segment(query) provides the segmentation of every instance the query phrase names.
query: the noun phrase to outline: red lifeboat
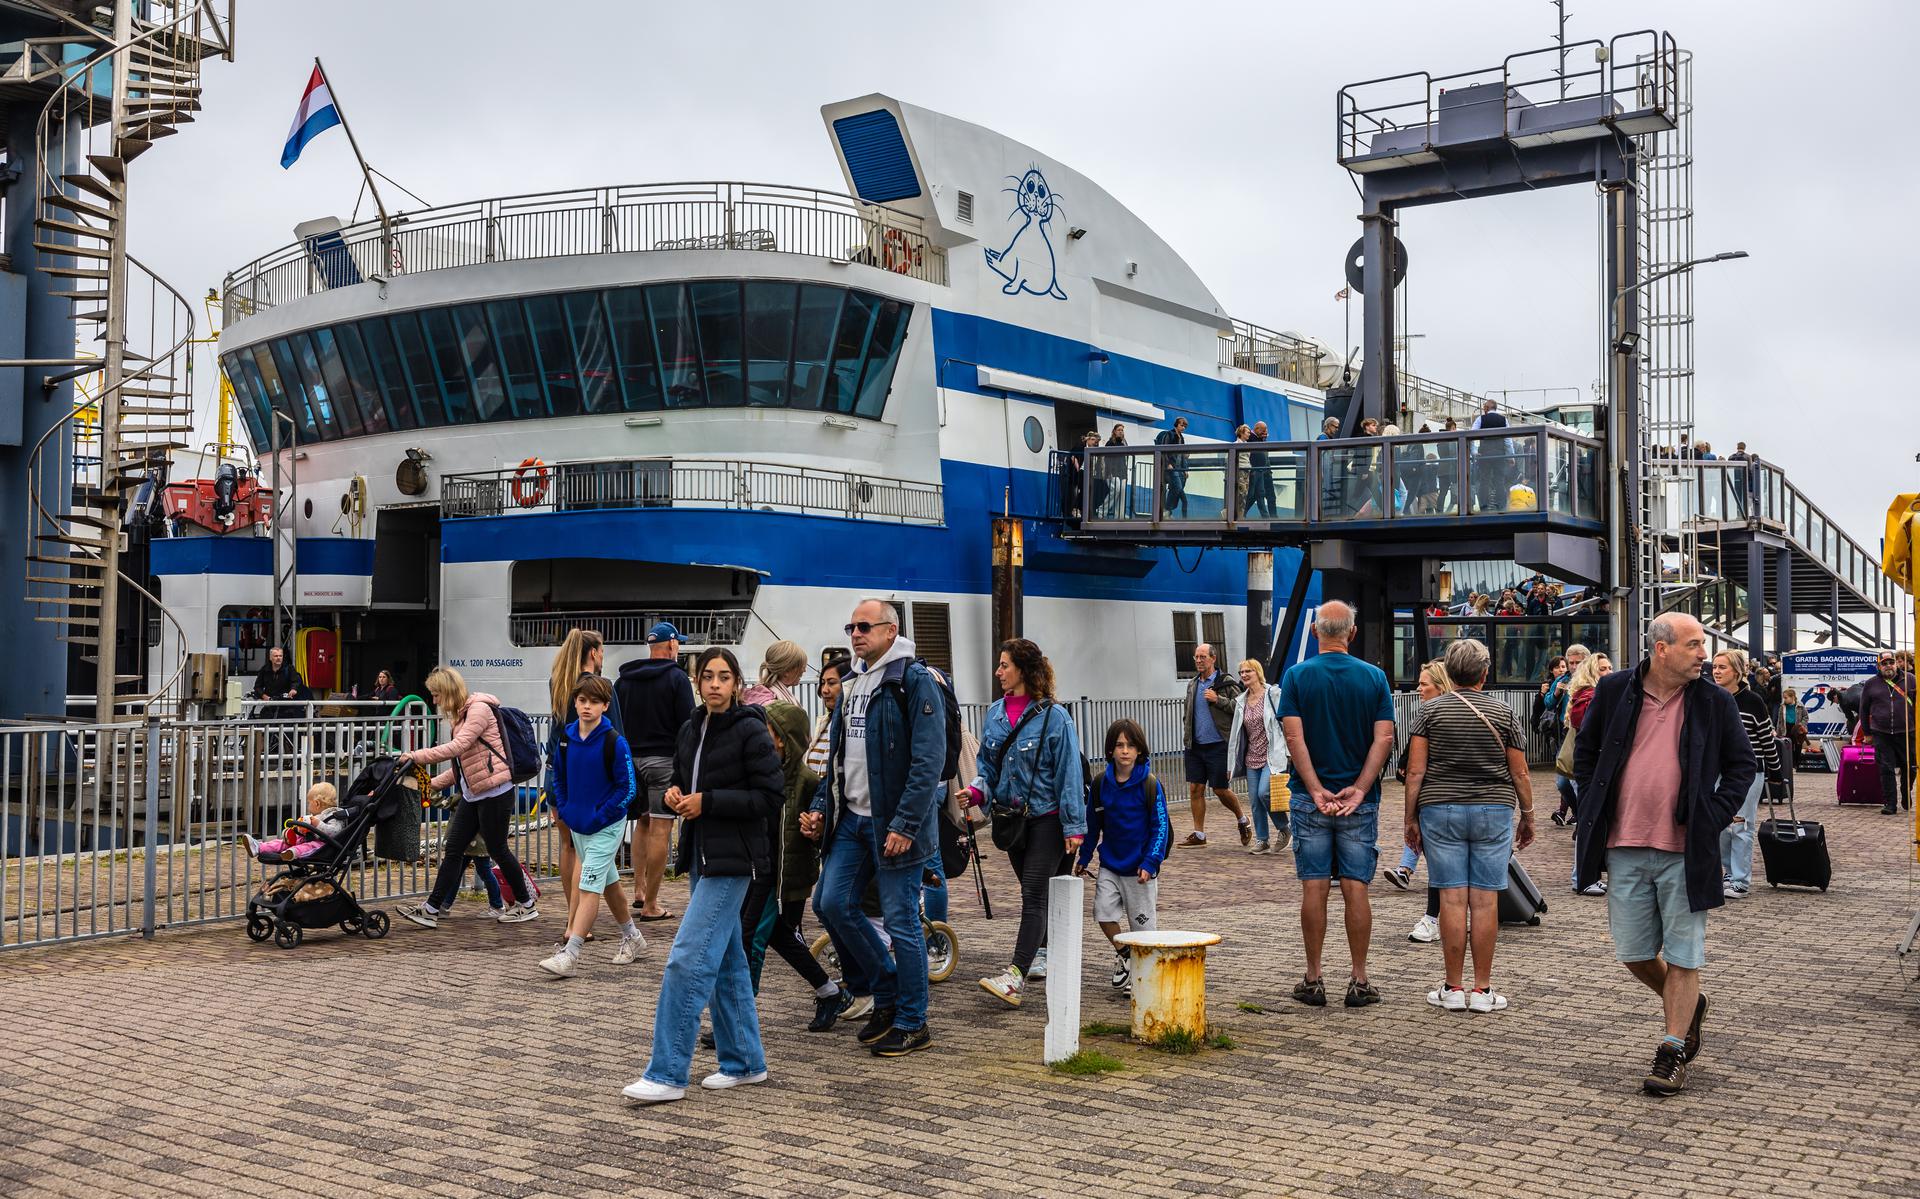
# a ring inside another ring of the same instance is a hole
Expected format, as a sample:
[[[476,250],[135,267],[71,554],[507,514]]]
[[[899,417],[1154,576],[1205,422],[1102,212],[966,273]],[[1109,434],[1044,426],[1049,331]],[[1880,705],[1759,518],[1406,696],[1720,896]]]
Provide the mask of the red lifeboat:
[[[271,511],[271,496],[247,470],[224,465],[215,479],[198,479],[169,484],[163,491],[164,510],[169,518],[183,520],[220,534],[268,523]]]

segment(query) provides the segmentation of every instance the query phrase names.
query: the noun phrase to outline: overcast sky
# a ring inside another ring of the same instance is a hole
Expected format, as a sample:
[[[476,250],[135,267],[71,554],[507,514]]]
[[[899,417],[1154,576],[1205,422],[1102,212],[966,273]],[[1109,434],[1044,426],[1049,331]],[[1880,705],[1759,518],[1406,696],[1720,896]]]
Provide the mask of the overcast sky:
[[[1356,190],[1333,159],[1335,95],[1342,84],[1419,69],[1438,75],[1497,65],[1509,54],[1551,44],[1555,12],[1547,0],[1348,0],[1347,4],[977,3],[973,5],[561,3],[335,0],[321,7],[239,0],[238,61],[209,66],[201,119],[139,161],[134,174],[134,249],[190,295],[217,284],[228,270],[289,241],[296,221],[351,212],[359,180],[344,136],[329,131],[287,172],[277,160],[314,55],[320,55],[369,161],[434,204],[578,186],[727,178],[843,188],[818,107],[875,90],[996,129],[1086,173],[1159,230],[1238,318],[1342,341],[1342,254],[1359,233]],[[1695,53],[1696,244],[1701,253],[1745,248],[1751,259],[1701,268],[1696,287],[1699,431],[1725,453],[1738,438],[1776,461],[1871,550],[1889,497],[1920,479],[1920,419],[1901,358],[1918,259],[1906,212],[1919,189],[1905,94],[1919,14],[1911,3],[1573,0],[1570,41],[1662,26]],[[1465,389],[1590,388],[1595,372],[1597,198],[1580,187],[1415,210],[1407,215],[1413,370]]]

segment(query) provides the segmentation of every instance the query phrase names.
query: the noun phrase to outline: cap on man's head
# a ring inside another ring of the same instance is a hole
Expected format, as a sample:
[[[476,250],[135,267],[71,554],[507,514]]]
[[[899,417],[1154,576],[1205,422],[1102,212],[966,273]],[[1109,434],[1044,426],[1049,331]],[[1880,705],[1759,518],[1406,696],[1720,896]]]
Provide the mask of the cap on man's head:
[[[650,645],[668,642],[677,642],[685,640],[679,630],[670,622],[663,621],[653,625],[646,635],[646,643]]]

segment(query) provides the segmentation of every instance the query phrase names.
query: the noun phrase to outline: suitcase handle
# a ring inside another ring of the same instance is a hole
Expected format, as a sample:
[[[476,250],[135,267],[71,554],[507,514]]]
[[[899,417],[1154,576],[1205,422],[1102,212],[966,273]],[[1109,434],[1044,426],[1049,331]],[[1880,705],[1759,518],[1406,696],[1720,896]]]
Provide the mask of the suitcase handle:
[[[1797,824],[1797,814],[1794,803],[1795,777],[1790,769],[1785,778],[1790,821]],[[1766,795],[1769,821],[1777,819],[1776,802],[1762,774],[1763,791]]]

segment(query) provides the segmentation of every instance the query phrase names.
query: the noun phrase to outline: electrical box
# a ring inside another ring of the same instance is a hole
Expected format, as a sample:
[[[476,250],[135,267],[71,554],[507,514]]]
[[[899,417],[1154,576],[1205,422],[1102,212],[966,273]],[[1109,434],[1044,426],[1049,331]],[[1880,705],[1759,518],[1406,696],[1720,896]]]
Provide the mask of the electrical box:
[[[189,654],[189,694],[191,699],[198,701],[217,702],[226,699],[227,683],[227,656],[224,651]]]

